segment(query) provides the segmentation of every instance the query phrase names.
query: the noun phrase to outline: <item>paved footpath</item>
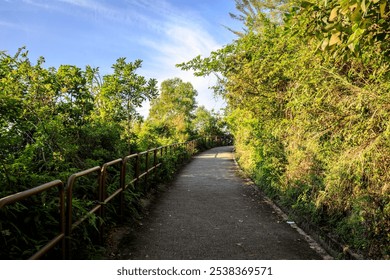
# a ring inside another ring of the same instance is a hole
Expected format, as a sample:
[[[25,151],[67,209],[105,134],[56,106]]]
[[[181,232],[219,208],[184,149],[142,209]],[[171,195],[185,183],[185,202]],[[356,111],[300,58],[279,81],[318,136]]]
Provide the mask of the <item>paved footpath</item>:
[[[311,237],[302,235],[284,219],[277,212],[246,180],[238,176],[238,170],[233,159],[232,147],[218,147],[199,154],[188,164],[183,168],[174,181],[158,198],[150,208],[150,212],[139,225],[131,229],[123,236],[118,247],[121,249],[111,256],[116,259],[174,259],[185,260],[196,259],[200,260],[207,259],[283,259],[321,259],[329,257],[321,253],[321,248],[314,250],[316,244],[307,242]]]

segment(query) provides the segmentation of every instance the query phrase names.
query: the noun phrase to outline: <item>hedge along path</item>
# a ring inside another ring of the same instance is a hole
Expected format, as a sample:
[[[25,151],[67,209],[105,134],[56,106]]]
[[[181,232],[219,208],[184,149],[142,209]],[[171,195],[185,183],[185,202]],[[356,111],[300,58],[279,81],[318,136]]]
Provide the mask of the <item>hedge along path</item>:
[[[119,242],[116,252],[111,254],[110,258],[117,259],[263,259],[327,259],[331,258],[316,242],[272,206],[269,200],[265,198],[249,184],[245,179],[238,176],[238,169],[233,158],[233,147],[229,146],[211,149],[198,155],[178,173],[176,178],[172,183],[156,200],[149,210],[149,214],[135,226],[129,227]]]

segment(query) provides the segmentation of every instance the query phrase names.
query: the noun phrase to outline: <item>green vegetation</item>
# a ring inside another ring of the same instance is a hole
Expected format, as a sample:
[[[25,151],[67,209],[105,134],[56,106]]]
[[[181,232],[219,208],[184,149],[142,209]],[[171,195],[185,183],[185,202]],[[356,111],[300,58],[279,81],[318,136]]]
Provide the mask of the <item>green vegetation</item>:
[[[184,83],[180,78],[175,78],[162,82],[159,97],[153,100],[152,99],[149,115],[146,121],[141,134],[145,137],[144,141],[151,141],[154,145],[157,141],[163,145],[185,141],[192,136],[191,123],[194,117],[193,114],[196,106],[195,99],[197,92],[190,83]],[[159,137],[159,140],[150,138],[151,135],[155,135]]]
[[[70,174],[149,148],[221,133],[226,123],[234,137],[239,164],[268,195],[290,210],[292,215],[304,223],[313,224],[366,258],[390,259],[390,34],[390,14],[388,0],[236,0],[238,15],[231,15],[244,23],[243,30],[234,30],[238,37],[235,41],[205,58],[199,56],[179,66],[184,70],[194,69],[199,76],[215,73],[219,79],[215,91],[227,100],[226,119],[195,104],[196,92],[192,85],[175,78],[162,82],[159,96],[156,80],[144,78],[135,72],[141,67],[141,61],[127,62],[125,58],[118,59],[112,68],[113,73],[101,77],[97,68],[62,65],[57,69],[44,67],[44,59],[40,58],[34,65],[28,58],[28,52],[23,49],[13,56],[0,52],[0,198],[57,179],[66,180]],[[11,248],[7,252],[1,251],[0,258],[26,258],[47,242],[49,234],[55,231],[58,199],[55,193],[49,193],[0,209],[0,248]],[[77,215],[82,214],[86,205],[93,202],[94,179],[84,178],[79,181],[73,204]],[[91,216],[88,225],[79,229],[74,244],[89,244],[101,221]],[[184,154],[178,153],[163,159],[166,164],[160,173],[171,177],[177,160]],[[135,188],[126,197],[131,215],[137,215],[136,203],[143,190]],[[151,114],[145,121],[135,112],[144,100],[151,100]],[[118,183],[118,170],[111,167],[107,180],[108,192]],[[118,211],[109,205],[107,216]],[[80,258],[91,257],[79,250]]]
[[[129,126],[137,117],[136,108],[140,106],[142,101],[157,95],[156,81],[152,79],[148,81],[143,77],[136,74],[135,70],[141,66],[141,62],[129,63],[122,58],[113,65],[114,74],[106,75],[101,79],[98,70],[87,66],[85,70],[69,65],[63,65],[56,69],[43,67],[44,59],[40,58],[35,66],[28,58],[28,52],[22,49],[13,57],[1,52],[0,61],[0,103],[1,113],[0,118],[1,128],[0,132],[1,168],[0,178],[2,194],[14,193],[22,188],[27,189],[48,181],[58,176],[63,180],[71,173],[94,166],[121,156],[131,148],[130,141],[121,141],[130,138]]]
[[[244,23],[243,31],[233,31],[239,36],[235,41],[205,58],[199,56],[178,66],[185,70],[194,69],[199,76],[215,73],[219,77],[215,90],[225,98],[228,104],[226,111],[229,128],[235,139],[238,161],[241,166],[267,194],[289,209],[293,215],[302,222],[314,224],[323,231],[336,238],[343,244],[369,258],[390,259],[390,47],[390,19],[389,4],[387,0],[332,0],[288,1],[236,0],[237,8],[240,13],[233,16]]]
[[[98,69],[87,66],[83,69],[70,65],[62,65],[57,69],[44,67],[44,58],[39,58],[35,65],[28,57],[28,52],[23,47],[13,57],[5,52],[0,52],[0,198],[41,185],[56,179],[66,182],[71,174],[147,149],[179,141],[183,142],[203,136],[212,136],[211,133],[219,132],[217,117],[210,114],[207,124],[196,123],[197,130],[194,129],[196,116],[195,91],[190,83],[186,83],[176,78],[162,82],[159,95],[157,88],[157,81],[140,76],[136,72],[142,66],[142,61],[127,62],[125,58],[119,58],[112,66],[113,73],[101,76]],[[0,209],[0,258],[16,259],[29,257],[52,238],[58,231],[58,193],[53,190]],[[73,196],[74,220],[83,215],[96,203],[97,193],[96,174],[77,179]],[[77,247],[78,258],[89,258],[93,252],[92,242],[101,223],[93,214],[87,224],[79,228],[74,236],[73,245]],[[161,160],[165,163],[159,172],[167,178],[171,177],[177,162],[184,157],[185,150],[176,149],[176,153],[171,153]],[[137,202],[144,190],[137,188],[129,190],[126,194],[129,216],[137,216]],[[109,167],[107,178],[108,195],[118,188],[120,167]],[[136,110],[146,100],[151,100],[152,105],[149,117],[145,122]],[[115,216],[117,209],[111,205],[107,207],[107,215]],[[129,173],[134,174],[135,162],[128,162]],[[149,159],[149,168],[153,160],[153,154]],[[115,223],[110,221],[106,226]]]

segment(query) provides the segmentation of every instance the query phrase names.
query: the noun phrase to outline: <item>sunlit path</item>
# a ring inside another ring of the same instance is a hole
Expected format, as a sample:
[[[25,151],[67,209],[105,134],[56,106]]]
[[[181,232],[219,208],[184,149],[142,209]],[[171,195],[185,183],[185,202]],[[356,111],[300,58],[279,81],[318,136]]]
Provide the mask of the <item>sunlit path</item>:
[[[325,258],[310,247],[315,247],[306,241],[307,237],[301,235],[282,218],[276,214],[274,209],[243,179],[237,175],[237,168],[233,160],[232,147],[219,147],[204,152],[195,157],[179,174],[168,190],[161,195],[150,210],[150,214],[142,220],[140,224],[130,230],[122,239],[119,245],[121,249],[110,257],[119,259],[320,259]]]

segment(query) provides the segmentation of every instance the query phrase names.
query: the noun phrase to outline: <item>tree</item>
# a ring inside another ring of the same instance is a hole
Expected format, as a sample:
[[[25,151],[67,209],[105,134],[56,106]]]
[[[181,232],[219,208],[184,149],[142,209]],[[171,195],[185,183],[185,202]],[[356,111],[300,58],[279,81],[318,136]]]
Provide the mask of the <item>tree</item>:
[[[131,123],[131,119],[137,115],[136,110],[135,109],[141,106],[142,102],[155,97],[157,93],[157,81],[153,79],[146,80],[143,76],[136,74],[136,70],[142,66],[142,60],[137,60],[133,62],[126,62],[126,58],[119,58],[112,67],[114,73],[103,76],[103,82],[99,93],[97,97],[97,105],[100,111],[99,113],[101,118],[119,121],[126,120]]]
[[[39,58],[34,65],[28,58],[28,51],[22,48],[12,57],[3,51],[0,55],[0,154],[1,182],[4,190],[15,192],[14,186],[32,187],[57,178],[58,174],[65,175],[75,169],[83,169],[112,159],[127,153],[131,135],[132,118],[136,117],[135,109],[147,98],[152,98],[157,92],[155,79],[148,80],[134,72],[141,66],[141,61],[127,63],[124,58],[120,59],[113,65],[114,73],[107,75],[100,79],[99,71],[88,66],[84,69],[70,65],[62,65],[58,68],[44,68],[44,57]]]
[[[27,187],[35,184],[48,177],[44,174],[25,173],[26,167],[44,169],[50,159],[50,154],[54,148],[53,143],[49,141],[45,143],[44,139],[48,129],[47,123],[52,119],[55,113],[55,105],[58,87],[57,87],[55,70],[43,68],[44,59],[42,57],[38,59],[36,65],[33,65],[28,58],[28,52],[22,47],[13,57],[3,52],[0,58],[0,106],[1,110],[0,117],[0,140],[1,155],[0,159],[2,168],[0,179],[4,182],[3,186],[10,191],[16,185],[21,182]]]
[[[57,112],[65,116],[67,122],[72,123],[77,126],[79,126],[87,122],[90,116],[94,106],[94,98],[89,90],[86,78],[86,72],[75,66],[69,65],[61,65],[56,72],[56,78],[59,89],[57,99]]]
[[[135,110],[145,100],[157,95],[156,80],[152,79],[148,80],[134,72],[141,66],[141,61],[127,63],[124,58],[120,59],[113,65],[114,73],[100,77],[99,69],[86,66],[84,70],[73,65],[62,65],[57,68],[44,68],[44,57],[40,58],[34,63],[29,60],[27,52],[23,47],[13,56],[0,51],[0,198],[58,179],[65,182],[71,174],[122,157],[135,147],[133,124],[139,120]],[[0,252],[0,258],[19,258],[28,257],[31,251],[42,246],[58,227],[58,194],[53,190],[1,209],[0,228],[0,247],[5,249]],[[95,200],[96,187],[93,183],[86,183],[90,178],[83,182],[72,195],[78,209],[85,207]],[[90,234],[85,234],[79,242],[90,242]],[[112,180],[120,180],[116,175]]]
[[[231,17],[240,21],[244,24],[244,32],[231,30],[237,35],[241,37],[245,35],[249,28],[254,29],[252,28],[260,29],[263,25],[264,18],[265,19],[269,20],[276,24],[282,24],[284,15],[289,9],[291,5],[291,1],[287,0],[236,0],[236,8],[239,13],[238,14],[230,13]]]
[[[208,111],[204,106],[200,106],[196,109],[195,113],[195,117],[192,122],[193,124],[194,131],[198,136],[202,137],[207,136],[211,136],[222,135],[222,132],[224,123],[221,116],[217,114],[213,111]]]
[[[191,126],[191,122],[194,117],[194,111],[196,107],[195,97],[197,93],[190,82],[183,82],[180,78],[167,79],[161,83],[160,95],[156,99],[151,101],[151,106],[148,118],[146,122],[150,129],[160,137],[164,143],[182,141],[188,140],[192,133]]]

